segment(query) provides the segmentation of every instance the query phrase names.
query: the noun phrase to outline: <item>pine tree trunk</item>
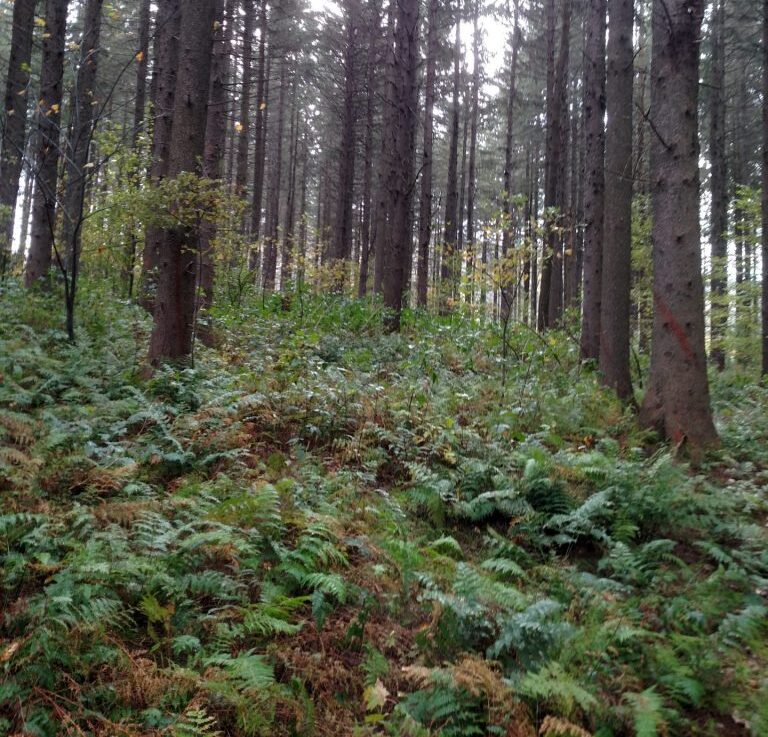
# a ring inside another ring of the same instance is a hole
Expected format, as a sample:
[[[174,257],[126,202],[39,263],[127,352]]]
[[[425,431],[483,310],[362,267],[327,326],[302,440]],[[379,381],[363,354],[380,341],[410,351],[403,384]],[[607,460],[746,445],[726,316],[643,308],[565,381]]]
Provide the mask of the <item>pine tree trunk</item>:
[[[397,6],[395,36],[395,50],[393,75],[395,82],[394,92],[396,124],[384,135],[390,135],[394,174],[389,192],[391,219],[391,242],[386,256],[383,289],[384,304],[389,310],[387,325],[390,330],[399,330],[404,290],[410,268],[412,228],[413,170],[414,162],[418,99],[419,31],[419,0],[398,0]]]
[[[215,14],[215,0],[182,0],[182,11],[178,62],[167,175],[174,179],[185,173],[201,174],[201,162],[204,152]],[[154,322],[149,349],[149,362],[153,367],[165,362],[186,364],[191,361],[193,353],[199,237],[199,228],[189,221],[174,228],[167,229],[160,253],[157,293],[154,308]]]
[[[768,100],[768,0],[763,0],[762,71],[763,100],[762,115],[762,241],[762,304],[761,308],[762,316],[762,375],[768,375],[768,105],[764,103]]]
[[[91,172],[87,167],[95,125],[94,114],[99,101],[95,88],[98,61],[103,0],[86,0],[84,8],[84,29],[80,44],[80,55],[70,111],[71,118],[69,135],[66,147],[66,187],[62,205],[63,214],[61,233],[62,245],[66,252],[64,278],[67,331],[70,341],[74,340],[74,311],[79,270],[81,237],[83,225],[86,187],[91,177]]]
[[[475,253],[475,203],[477,184],[477,148],[479,105],[479,95],[481,71],[479,20],[479,8],[480,0],[474,0],[473,17],[473,52],[474,62],[472,80],[472,91],[468,172],[467,209],[466,252],[467,278],[468,284],[466,299],[468,304],[472,304],[474,299],[474,280],[473,276]]]
[[[652,124],[651,167],[653,223],[654,314],[650,378],[640,417],[645,424],[655,427],[676,444],[688,443],[692,451],[717,444],[718,440],[711,413],[704,336],[704,295],[701,265],[699,210],[698,130],[699,43],[704,0],[654,0],[651,87]]]
[[[268,82],[266,68],[267,16],[267,0],[261,0],[259,23],[259,44],[257,74],[257,84],[255,128],[253,192],[251,211],[251,236],[254,241],[258,242],[260,234],[266,151],[265,142],[266,135]],[[255,263],[249,258],[249,265],[251,269],[255,268]]]
[[[154,122],[152,148],[152,163],[150,169],[150,182],[156,186],[167,176],[168,168],[179,50],[179,34],[181,15],[181,0],[160,0],[157,13],[151,97]],[[152,311],[157,283],[160,248],[163,238],[163,230],[151,224],[145,230],[145,241],[142,258],[142,275],[139,302],[145,309]]]
[[[13,8],[11,44],[4,100],[0,166],[0,279],[4,278],[12,249],[15,213],[19,189],[26,135],[29,100],[28,91],[36,0],[15,0]]]
[[[508,259],[512,248],[513,209],[512,205],[513,189],[513,155],[514,111],[517,92],[517,69],[519,54],[519,49],[522,38],[519,22],[519,0],[514,1],[514,23],[511,41],[512,51],[506,115],[505,158],[503,177],[502,208],[502,254],[506,260],[501,266],[500,296],[501,300],[501,319],[506,320],[509,314],[513,297],[513,277]]]
[[[39,100],[37,108],[37,147],[35,174],[35,189],[32,210],[31,239],[29,254],[26,266],[25,282],[28,287],[38,284],[47,285],[51,266],[56,222],[56,206],[60,144],[61,107],[63,88],[63,67],[68,0],[47,0],[46,7]]]
[[[293,272],[295,228],[295,198],[299,135],[299,112],[296,106],[296,100],[298,84],[294,79],[292,99],[289,157],[289,171],[285,223],[283,237],[280,284],[283,291],[293,282]]]
[[[632,199],[633,159],[632,155],[633,51],[632,41],[634,14],[633,0],[608,0],[609,28],[608,32],[606,98],[607,104],[607,124],[605,140],[605,173],[604,228],[605,244],[603,250],[601,310],[600,367],[604,383],[615,391],[622,400],[629,401],[633,395],[630,372],[630,320]]]
[[[460,28],[461,24],[461,0],[457,0],[455,19],[456,27],[453,55],[453,86],[450,119],[450,131],[445,206],[444,227],[441,266],[441,283],[439,299],[440,314],[446,314],[450,311],[457,275],[457,239],[459,226],[458,217],[458,151],[460,119],[459,97],[461,76],[460,72],[461,50]]]
[[[584,207],[583,309],[580,351],[582,360],[598,361],[600,353],[600,319],[602,295],[602,268],[604,227],[605,161],[605,131],[604,127],[606,103],[605,96],[606,74],[606,0],[589,0],[585,54],[584,118],[585,138]]]
[[[429,0],[426,70],[425,83],[425,102],[423,132],[423,144],[421,173],[419,215],[419,236],[417,274],[417,307],[427,307],[428,287],[429,247],[432,231],[432,206],[434,117],[436,62],[438,43],[437,15],[439,7],[439,0]]]
[[[244,13],[242,43],[242,77],[238,133],[237,138],[237,149],[235,191],[235,195],[243,199],[246,195],[248,172],[248,157],[250,138],[250,114],[252,81],[251,64],[253,51],[252,42],[255,9],[254,0],[243,0],[243,9]]]
[[[717,0],[712,22],[711,82],[709,92],[709,144],[711,171],[710,237],[711,253],[711,293],[710,316],[711,359],[716,368],[721,371],[725,368],[725,352],[723,344],[728,317],[728,309],[724,302],[727,289],[727,244],[728,210],[725,125],[726,115],[724,35],[725,31],[725,0]]]

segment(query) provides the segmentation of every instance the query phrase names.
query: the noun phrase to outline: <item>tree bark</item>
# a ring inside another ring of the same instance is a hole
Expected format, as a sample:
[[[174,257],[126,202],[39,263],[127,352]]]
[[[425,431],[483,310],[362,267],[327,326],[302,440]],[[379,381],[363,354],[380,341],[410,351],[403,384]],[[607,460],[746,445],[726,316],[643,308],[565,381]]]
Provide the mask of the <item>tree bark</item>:
[[[174,102],[168,172],[169,178],[177,178],[185,173],[201,174],[200,163],[204,150],[215,14],[215,0],[182,0],[178,69]],[[194,338],[195,298],[200,228],[188,222],[166,231],[160,255],[158,285],[154,311],[154,322],[149,349],[149,362],[153,367],[165,362],[185,364],[192,359]]]
[[[252,81],[251,64],[253,51],[252,42],[255,9],[254,0],[243,0],[243,7],[244,13],[242,43],[242,75],[239,122],[239,127],[237,133],[237,147],[235,192],[236,196],[242,198],[246,197],[248,170],[248,157],[250,138],[250,114]]]
[[[726,118],[724,41],[725,21],[725,0],[717,0],[712,21],[711,82],[709,92],[709,146],[711,171],[710,239],[711,255],[711,273],[710,288],[711,292],[710,319],[711,361],[720,372],[725,368],[725,352],[723,342],[728,319],[727,306],[724,302],[727,289],[727,244],[728,210],[725,124]]]
[[[432,230],[432,206],[434,117],[436,62],[439,38],[437,24],[437,15],[439,7],[439,0],[429,0],[428,13],[427,50],[425,84],[425,100],[419,210],[419,235],[417,273],[417,307],[427,307],[428,287],[429,246]]]
[[[25,282],[28,287],[38,284],[47,285],[51,265],[55,231],[60,135],[61,107],[63,88],[63,66],[68,0],[47,0],[43,45],[39,101],[37,107],[37,150],[35,172],[35,190],[32,211],[31,240],[29,255],[26,266]]]
[[[633,55],[632,39],[634,15],[634,0],[608,0],[609,29],[608,33],[606,98],[607,104],[607,125],[605,139],[605,178],[604,227],[605,243],[603,251],[601,307],[600,366],[603,382],[615,391],[623,401],[629,401],[633,395],[630,371],[630,314],[632,193],[633,169],[632,147]]]
[[[474,0],[473,17],[473,66],[471,100],[470,138],[468,170],[467,204],[466,257],[468,287],[466,297],[467,304],[472,304],[474,297],[474,280],[473,276],[475,253],[475,204],[477,184],[477,148],[479,105],[479,92],[481,80],[481,59],[480,55],[479,10],[480,0]]]
[[[602,293],[602,267],[604,230],[605,156],[605,119],[606,101],[605,97],[606,75],[606,0],[590,0],[588,12],[585,55],[584,117],[585,141],[583,307],[580,351],[582,360],[598,361],[600,353],[600,324]]]
[[[763,104],[762,109],[762,240],[762,303],[761,307],[762,317],[762,375],[768,375],[768,105],[764,103],[768,100],[768,0],[763,0],[762,69]]]
[[[449,314],[457,277],[457,240],[459,224],[458,219],[458,152],[460,117],[459,97],[460,89],[460,73],[461,41],[460,37],[461,15],[460,0],[457,0],[455,20],[456,26],[453,55],[453,85],[450,124],[450,133],[448,159],[448,168],[446,188],[444,227],[441,266],[441,283],[439,301],[440,314]]]
[[[390,247],[387,252],[383,289],[384,303],[388,310],[387,325],[390,330],[399,330],[404,288],[410,268],[412,225],[411,209],[413,196],[413,171],[417,120],[419,45],[418,37],[419,23],[419,0],[398,0],[396,17],[394,69],[396,113],[396,124],[391,131],[385,131],[385,135],[391,135],[394,169],[393,186],[389,192],[392,219]]]
[[[64,276],[67,332],[70,340],[74,340],[74,311],[79,270],[81,236],[84,213],[86,187],[92,175],[87,166],[93,138],[95,105],[100,104],[95,90],[103,0],[87,0],[84,9],[84,29],[80,44],[79,60],[70,109],[70,130],[66,148],[66,187],[63,199],[62,244],[66,250]]]
[[[150,168],[150,182],[156,186],[167,176],[178,62],[181,0],[159,0],[154,47],[154,63],[151,89],[153,118],[152,162]],[[153,308],[157,281],[157,272],[163,233],[162,229],[150,224],[145,231],[145,242],[142,257],[142,276],[139,303],[150,312]]]
[[[654,134],[651,147],[651,168],[653,223],[653,285],[654,313],[650,377],[641,412],[641,421],[654,427],[676,444],[688,443],[694,452],[718,442],[711,412],[704,337],[704,298],[701,265],[699,209],[698,130],[699,42],[704,0],[654,0],[651,86],[651,108]]]
[[[6,83],[3,112],[4,112],[0,162],[0,279],[4,278],[12,249],[15,213],[19,189],[26,135],[29,98],[27,93],[29,84],[35,8],[36,0],[16,0],[13,7],[11,44]]]
[[[255,126],[253,193],[251,212],[251,236],[254,242],[258,242],[260,234],[265,165],[265,157],[266,149],[265,145],[267,114],[267,99],[266,48],[268,27],[267,22],[267,0],[261,0],[259,23],[259,44],[257,74],[257,92]],[[249,267],[256,268],[253,260],[249,258]]]

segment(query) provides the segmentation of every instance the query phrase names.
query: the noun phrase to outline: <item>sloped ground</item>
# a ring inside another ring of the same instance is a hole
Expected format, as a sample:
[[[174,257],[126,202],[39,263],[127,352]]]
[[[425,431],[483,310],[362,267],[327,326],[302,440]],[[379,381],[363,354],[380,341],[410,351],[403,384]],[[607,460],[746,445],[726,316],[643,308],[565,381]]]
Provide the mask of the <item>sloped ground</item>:
[[[409,315],[403,336],[384,335],[375,306],[303,297],[292,305],[248,303],[218,315],[224,338],[220,350],[202,352],[194,370],[161,372],[148,382],[139,379],[149,325],[140,311],[88,293],[80,309],[87,322],[74,348],[57,328],[58,305],[21,295],[13,286],[0,299],[0,565],[0,735],[236,735],[614,735],[768,735],[767,577],[768,391],[732,377],[715,386],[724,448],[693,470],[653,443],[577,363],[576,347],[566,335],[540,338],[521,326],[503,347],[497,331],[467,319],[450,322]]]

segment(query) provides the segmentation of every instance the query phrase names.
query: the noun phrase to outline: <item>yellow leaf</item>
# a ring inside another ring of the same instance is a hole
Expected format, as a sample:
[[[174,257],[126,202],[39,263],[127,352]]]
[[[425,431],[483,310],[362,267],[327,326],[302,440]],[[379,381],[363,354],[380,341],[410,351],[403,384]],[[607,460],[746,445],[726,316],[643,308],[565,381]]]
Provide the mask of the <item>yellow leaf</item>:
[[[144,57],[144,53],[143,51],[139,51],[136,55],[135,57],[136,61],[140,63],[143,61]]]
[[[43,33],[42,37],[45,41],[46,40],[51,38],[51,34],[47,32],[45,33]]]
[[[244,129],[244,127],[241,122],[237,121],[239,122],[235,122],[234,128],[237,133],[241,133]]]
[[[51,111],[54,113],[58,113],[60,109],[60,105],[56,103],[55,103],[51,105]]]
[[[39,27],[45,27],[46,25],[45,19],[42,17],[36,17],[35,20],[35,24]]]
[[[389,692],[380,679],[377,680],[375,684],[364,689],[364,699],[366,703],[366,708],[369,712],[383,709],[389,696]]]
[[[267,105],[267,103],[266,102],[262,102],[260,105],[259,109],[262,110],[266,109]]]

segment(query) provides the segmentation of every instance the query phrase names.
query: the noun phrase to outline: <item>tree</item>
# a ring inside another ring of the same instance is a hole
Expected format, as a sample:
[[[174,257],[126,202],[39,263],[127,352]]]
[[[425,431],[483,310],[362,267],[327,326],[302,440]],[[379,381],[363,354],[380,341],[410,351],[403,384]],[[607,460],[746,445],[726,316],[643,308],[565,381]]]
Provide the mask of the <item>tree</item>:
[[[66,328],[70,340],[74,340],[74,312],[80,261],[80,249],[85,208],[86,185],[93,176],[89,158],[96,120],[94,113],[100,103],[95,90],[100,37],[103,0],[86,0],[83,17],[84,22],[83,33],[79,43],[79,57],[70,110],[71,119],[65,153],[66,187],[62,203],[63,213],[61,231],[61,239],[65,252],[62,274],[64,279],[66,314]]]
[[[428,285],[429,246],[432,232],[432,210],[434,116],[435,94],[436,60],[438,49],[438,39],[437,16],[439,5],[438,0],[429,0],[428,10],[427,53],[426,60],[424,116],[419,211],[418,255],[417,270],[417,306],[427,307]]]
[[[389,192],[391,219],[391,242],[386,255],[383,288],[384,304],[389,309],[388,328],[399,331],[403,295],[411,258],[411,211],[413,187],[413,172],[418,100],[418,77],[419,51],[418,47],[419,5],[418,0],[398,0],[396,16],[394,66],[393,79],[395,83],[393,96],[396,106],[395,124],[391,131],[384,131],[384,135],[391,135],[391,147],[393,154],[393,175]]]
[[[605,158],[605,130],[604,125],[606,104],[605,95],[606,73],[606,0],[589,0],[586,28],[584,97],[583,103],[585,136],[584,229],[583,304],[580,351],[582,360],[598,361],[600,354],[600,326],[602,291],[602,267],[604,228]]]
[[[630,309],[632,196],[633,166],[632,151],[633,47],[632,40],[634,13],[634,0],[608,0],[608,15],[607,80],[606,84],[607,120],[605,139],[605,158],[604,245],[603,249],[600,329],[600,368],[604,383],[615,390],[622,400],[629,401],[633,395],[630,371]]]
[[[169,151],[168,176],[172,181],[187,173],[201,174],[200,162],[204,149],[215,13],[215,0],[182,0],[178,63]],[[158,282],[154,310],[154,321],[149,350],[149,363],[154,366],[164,362],[186,363],[191,359],[193,351],[196,283],[198,258],[199,228],[187,221],[165,230],[159,256]]]
[[[474,262],[475,238],[475,207],[477,184],[477,150],[479,103],[479,94],[481,79],[481,62],[479,20],[480,0],[474,0],[473,15],[473,71],[472,78],[471,101],[470,142],[469,154],[467,196],[467,228],[466,232],[467,250],[466,260],[467,266],[467,277],[470,282],[470,286],[467,292],[467,300],[470,304],[473,298],[472,275]]]
[[[25,144],[29,98],[27,94],[30,77],[30,67],[32,48],[35,6],[36,0],[15,0],[13,8],[11,46],[8,64],[3,111],[4,117],[0,154],[0,280],[4,277],[10,256],[13,238],[14,220]]]
[[[248,174],[248,156],[250,136],[250,115],[252,76],[251,71],[253,30],[255,7],[254,0],[243,0],[242,4],[244,13],[242,39],[242,79],[240,101],[240,112],[238,124],[236,174],[234,192],[239,197],[245,197]]]
[[[31,243],[26,266],[25,281],[28,287],[41,284],[45,286],[50,272],[56,223],[56,202],[58,178],[58,164],[60,148],[60,128],[64,65],[65,38],[68,2],[64,0],[47,0],[46,4],[39,101],[37,107],[37,151],[34,175],[35,187],[32,210]]]
[[[179,36],[181,16],[181,0],[159,0],[158,5],[154,46],[154,58],[151,93],[153,118],[152,157],[150,169],[150,182],[156,186],[168,176],[170,146],[179,51]],[[153,308],[161,244],[163,237],[162,229],[150,223],[145,230],[145,241],[142,258],[142,276],[139,303],[150,312]]]
[[[641,410],[641,419],[677,444],[687,443],[694,452],[716,444],[718,440],[711,413],[704,336],[704,296],[701,266],[699,213],[698,134],[699,39],[704,0],[654,0],[651,81],[651,101],[653,136],[651,148],[653,271],[653,293],[654,309],[651,364],[648,386]]]
[[[763,25],[762,48],[763,64],[762,77],[763,95],[762,118],[762,271],[763,275],[762,288],[762,375],[768,375],[768,104],[765,103],[768,99],[768,0],[763,0]]]

